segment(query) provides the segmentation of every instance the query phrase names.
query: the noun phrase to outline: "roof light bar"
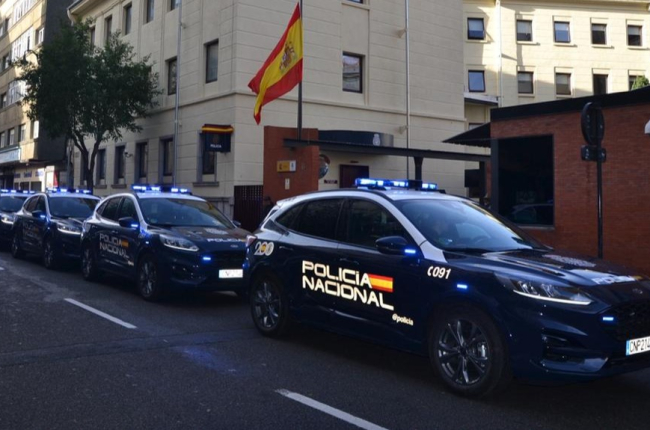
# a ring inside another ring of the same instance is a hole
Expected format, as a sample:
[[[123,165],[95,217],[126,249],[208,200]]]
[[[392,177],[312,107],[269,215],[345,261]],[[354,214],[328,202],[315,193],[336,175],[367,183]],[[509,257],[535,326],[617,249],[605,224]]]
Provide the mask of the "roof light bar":
[[[85,189],[66,188],[54,187],[50,187],[45,190],[49,193],[58,194],[81,194],[90,195],[92,191]]]
[[[34,194],[35,192],[36,191],[29,190],[25,190],[7,189],[0,189],[0,193],[15,194]]]
[[[168,193],[183,194],[191,194],[190,190],[186,188],[175,187],[171,186],[149,185],[132,185],[132,190],[139,193],[170,192]]]
[[[361,188],[374,188],[393,189],[395,188],[410,189],[432,191],[438,190],[438,185],[434,183],[427,183],[417,180],[395,180],[371,178],[359,178],[355,180],[355,186]]]

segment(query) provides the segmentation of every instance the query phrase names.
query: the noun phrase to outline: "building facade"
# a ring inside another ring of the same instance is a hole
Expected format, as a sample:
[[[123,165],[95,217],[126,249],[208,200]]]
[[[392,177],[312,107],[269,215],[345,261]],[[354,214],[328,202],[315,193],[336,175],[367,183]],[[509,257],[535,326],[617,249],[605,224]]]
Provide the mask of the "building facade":
[[[20,104],[24,91],[24,83],[17,80],[20,71],[11,63],[25,56],[33,58],[29,52],[50,40],[58,31],[60,22],[66,19],[68,0],[5,0],[0,3],[0,179],[0,187],[27,189],[39,191],[56,184],[66,175],[60,175],[66,168],[66,158],[64,141],[60,139],[51,139],[44,130],[39,130],[39,120],[31,121],[26,114],[28,107]]]
[[[259,127],[253,119],[254,96],[247,84],[263,64],[284,31],[297,0],[183,0],[182,4],[173,0],[78,0],[69,7],[70,15],[76,19],[91,17],[95,20],[94,43],[102,44],[108,31],[120,31],[124,40],[134,46],[139,58],[150,55],[163,92],[152,116],[142,121],[143,131],[138,134],[125,134],[124,141],[103,143],[99,156],[95,181],[98,194],[109,193],[136,182],[171,183],[192,188],[194,193],[214,200],[231,200],[236,187],[263,185],[264,126],[297,127],[297,89],[264,107]],[[444,138],[465,129],[463,91],[463,42],[458,24],[462,19],[462,4],[454,0],[411,1],[410,44],[410,129],[407,143],[407,94],[405,12],[403,0],[329,1],[305,0],[303,14],[304,41],[303,127],[322,130],[363,131],[377,136],[375,144],[403,147],[459,151],[460,147],[441,143]],[[370,176],[406,177],[407,158],[334,151],[322,154],[328,165],[318,184],[321,189],[338,188],[345,166],[366,167]],[[464,194],[464,169],[477,163],[445,160],[424,160],[423,177],[455,193]],[[229,152],[210,152],[204,147],[207,129],[231,130]],[[174,163],[173,140],[176,111],[179,122],[176,174],[172,176]],[[183,16],[179,51],[178,47],[179,8]],[[180,90],[177,112],[175,92],[176,85]],[[181,74],[178,82],[175,78],[177,66]],[[412,177],[414,167],[412,161],[408,168]],[[79,166],[75,166],[75,177],[79,178]]]
[[[551,1],[515,0],[463,0],[463,8],[465,76],[464,89],[466,103],[465,112],[470,127],[489,121],[489,110],[496,106],[503,107],[624,91],[628,91],[637,76],[648,76],[650,61],[650,2],[635,0],[608,1],[604,0]]]

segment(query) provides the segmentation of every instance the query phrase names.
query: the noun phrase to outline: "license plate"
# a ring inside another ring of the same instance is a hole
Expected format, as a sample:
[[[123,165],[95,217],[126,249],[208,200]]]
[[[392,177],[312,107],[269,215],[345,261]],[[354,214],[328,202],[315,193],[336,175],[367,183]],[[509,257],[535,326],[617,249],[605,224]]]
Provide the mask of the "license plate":
[[[219,270],[219,278],[225,279],[234,278],[242,278],[243,276],[243,269],[221,269],[223,270]]]
[[[627,341],[626,346],[626,355],[631,355],[650,351],[650,337],[646,337],[644,338],[640,338]]]

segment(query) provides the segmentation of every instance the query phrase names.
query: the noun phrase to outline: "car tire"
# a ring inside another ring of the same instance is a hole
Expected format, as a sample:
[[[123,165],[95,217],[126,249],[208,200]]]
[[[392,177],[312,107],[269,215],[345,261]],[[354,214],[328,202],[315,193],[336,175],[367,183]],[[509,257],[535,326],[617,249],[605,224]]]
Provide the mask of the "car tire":
[[[161,281],[157,262],[153,255],[147,254],[141,258],[138,265],[137,278],[137,289],[140,296],[144,299],[152,302],[159,301],[164,298],[164,289]]]
[[[279,337],[287,333],[290,326],[290,320],[288,306],[288,298],[284,287],[277,277],[268,274],[264,274],[255,278],[251,285],[249,299],[253,321],[256,327],[261,334],[271,337]]]
[[[59,258],[58,254],[54,245],[51,237],[48,237],[45,241],[43,245],[43,264],[46,269],[50,270],[54,270],[58,269],[60,265]]]
[[[429,357],[434,370],[446,385],[457,394],[468,397],[484,397],[501,391],[512,379],[507,352],[507,347],[497,326],[487,314],[471,306],[456,306],[442,312],[433,322],[429,335]]]
[[[11,244],[11,254],[13,258],[18,259],[24,258],[25,254],[21,247],[20,242],[20,238],[18,233],[14,233]]]
[[[101,276],[101,272],[98,267],[98,264],[96,256],[91,244],[86,244],[88,245],[83,246],[81,256],[81,270],[83,278],[87,281],[92,282],[98,280]]]

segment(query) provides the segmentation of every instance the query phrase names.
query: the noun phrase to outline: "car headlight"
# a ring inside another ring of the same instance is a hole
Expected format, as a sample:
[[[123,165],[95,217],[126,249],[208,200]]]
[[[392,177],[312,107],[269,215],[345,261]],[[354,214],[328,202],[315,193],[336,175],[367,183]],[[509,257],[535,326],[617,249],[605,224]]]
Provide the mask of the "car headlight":
[[[0,218],[0,222],[5,223],[3,224],[14,225],[15,215],[7,214],[3,214]]]
[[[567,285],[553,282],[546,280],[541,281],[514,279],[498,276],[505,286],[517,294],[527,297],[544,301],[574,305],[588,305],[592,303],[591,299],[577,288]]]
[[[60,232],[73,235],[80,235],[82,230],[78,227],[72,225],[59,222],[57,224],[57,228]]]
[[[186,239],[178,237],[164,235],[160,235],[160,239],[163,245],[174,249],[193,252],[197,252],[199,249],[197,245],[190,241]]]

